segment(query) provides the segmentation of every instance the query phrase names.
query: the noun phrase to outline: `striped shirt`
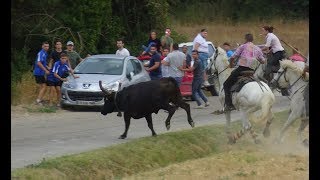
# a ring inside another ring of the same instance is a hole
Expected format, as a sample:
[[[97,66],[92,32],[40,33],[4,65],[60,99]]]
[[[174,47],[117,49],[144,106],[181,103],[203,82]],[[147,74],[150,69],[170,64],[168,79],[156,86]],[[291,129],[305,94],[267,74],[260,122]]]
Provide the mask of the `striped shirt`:
[[[46,69],[47,63],[47,56],[48,56],[47,52],[43,49],[39,51],[37,55],[37,58],[35,62],[33,74],[37,76],[41,76],[45,75],[45,71],[44,71],[38,66],[37,62],[41,62],[41,63]]]

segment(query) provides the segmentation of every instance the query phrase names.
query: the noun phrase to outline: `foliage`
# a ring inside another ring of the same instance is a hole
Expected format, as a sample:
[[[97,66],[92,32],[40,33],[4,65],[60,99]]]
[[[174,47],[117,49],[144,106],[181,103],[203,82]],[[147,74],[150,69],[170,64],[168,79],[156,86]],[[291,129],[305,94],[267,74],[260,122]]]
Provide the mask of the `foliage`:
[[[135,56],[141,51],[140,46],[147,42],[150,30],[157,30],[159,39],[163,34],[165,28],[171,26],[177,22],[193,25],[216,21],[225,21],[235,23],[241,21],[247,21],[251,19],[265,20],[277,16],[286,17],[286,19],[303,19],[309,17],[309,0],[272,0],[268,1],[262,0],[247,0],[243,1],[239,0],[133,0],[129,1],[117,0],[77,0],[73,1],[51,0],[43,1],[21,0],[11,0],[11,42],[12,56],[11,60],[12,82],[19,81],[22,73],[31,69],[35,56],[40,49],[42,41],[49,41],[50,45],[50,52],[54,47],[54,41],[59,38],[65,43],[69,40],[74,41],[76,50],[84,58],[87,54],[108,53],[115,53],[116,49],[116,40],[120,38],[124,39],[126,48],[128,48],[131,54]],[[172,36],[175,42],[179,42],[186,41],[187,37],[172,30]]]

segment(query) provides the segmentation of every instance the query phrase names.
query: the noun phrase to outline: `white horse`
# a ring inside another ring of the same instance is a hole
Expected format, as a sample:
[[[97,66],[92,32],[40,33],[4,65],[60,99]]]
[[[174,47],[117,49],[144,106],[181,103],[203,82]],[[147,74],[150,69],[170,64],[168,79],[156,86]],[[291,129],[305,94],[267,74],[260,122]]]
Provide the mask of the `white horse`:
[[[272,86],[279,86],[282,88],[287,88],[291,89],[291,93],[290,98],[291,99],[290,106],[290,113],[288,118],[286,122],[282,127],[276,142],[283,142],[283,137],[285,132],[291,124],[297,120],[297,119],[301,119],[301,123],[298,132],[298,138],[299,142],[302,142],[306,147],[308,144],[308,140],[306,139],[302,141],[302,132],[309,123],[309,118],[306,117],[306,110],[305,103],[303,95],[304,90],[308,82],[302,77],[302,69],[290,60],[281,60],[280,63],[280,68],[275,76],[271,82]],[[307,73],[307,80],[309,74]]]
[[[266,121],[266,125],[263,132],[264,137],[269,137],[270,133],[269,127],[274,117],[272,111],[272,106],[276,98],[267,84],[263,82],[259,83],[255,81],[248,83],[244,85],[240,91],[232,94],[232,101],[237,110],[240,110],[242,113],[242,123],[243,129],[239,132],[234,135],[231,135],[230,128],[230,124],[231,120],[230,111],[225,111],[226,121],[226,132],[229,138],[229,143],[235,143],[243,134],[249,130],[252,137],[255,143],[261,142],[257,139],[257,136],[254,131],[248,118],[252,116],[259,110],[261,110],[261,116],[257,118],[264,122]],[[219,99],[222,106],[224,107],[225,101],[225,94],[223,88],[223,84],[230,75],[233,69],[228,68],[229,63],[227,59],[226,53],[221,47],[217,47],[216,55],[212,61],[211,66],[211,72],[218,72],[218,77],[220,88]]]

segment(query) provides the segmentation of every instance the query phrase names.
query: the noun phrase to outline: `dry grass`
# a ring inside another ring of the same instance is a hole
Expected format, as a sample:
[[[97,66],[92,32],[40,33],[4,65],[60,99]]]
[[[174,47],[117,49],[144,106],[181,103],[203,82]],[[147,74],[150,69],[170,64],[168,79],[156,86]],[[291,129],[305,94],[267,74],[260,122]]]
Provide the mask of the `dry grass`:
[[[229,179],[236,180],[253,180],[257,179],[262,180],[276,179],[291,180],[307,180],[309,175],[308,170],[308,157],[301,155],[283,155],[266,153],[262,150],[255,150],[254,152],[247,150],[239,150],[235,151],[231,151],[196,160],[192,160],[177,164],[174,164],[164,168],[134,176],[124,178],[124,180],[131,180],[133,179],[138,180],[147,179],[154,180],[158,179],[173,180],[186,180],[199,179],[225,180]]]
[[[284,22],[286,21],[279,19],[281,20],[273,20],[270,22],[247,22],[235,24],[227,23],[216,23],[212,22],[207,24],[201,25],[182,25],[178,23],[175,23],[172,28],[181,34],[185,34],[189,41],[193,41],[193,39],[200,30],[200,29],[205,28],[208,30],[208,40],[213,42],[217,46],[221,46],[225,42],[231,43],[232,47],[235,48],[237,43],[242,43],[244,40],[244,33],[252,33],[254,36],[254,44],[264,44],[265,42],[264,36],[260,36],[261,31],[261,27],[265,25],[270,25],[275,28],[274,33],[276,35],[281,39],[293,46],[299,49],[299,51],[305,55],[307,55],[309,46],[309,21],[305,20],[306,21]],[[290,47],[282,43],[288,54],[292,54]]]
[[[16,84],[12,84],[14,91],[12,94],[11,99],[12,105],[25,105],[34,103],[37,97],[39,92],[39,88],[35,81],[35,79],[32,73],[30,72],[26,72],[23,77],[21,81]],[[47,87],[44,97],[44,101],[49,101],[50,97],[49,93],[49,88]],[[56,95],[54,92],[51,99],[56,103]]]
[[[273,179],[278,180],[305,180],[309,179],[309,149],[304,147],[297,142],[297,134],[296,134],[300,121],[296,121],[286,132],[285,139],[282,144],[274,144],[273,141],[287,117],[288,117],[287,112],[279,114],[271,126],[271,131],[272,135],[267,139],[261,137],[263,141],[263,143],[259,145],[252,143],[251,137],[247,134],[239,140],[236,144],[232,145],[222,144],[219,146],[220,152],[203,158],[195,159],[169,165],[169,166],[150,171],[138,173],[132,176],[123,177],[124,180],[140,180],[144,179],[157,180],[191,180],[196,179],[200,180],[204,179],[217,180],[254,180],[258,179],[265,180]],[[309,136],[308,127],[303,133],[304,138]],[[257,129],[259,129],[265,125],[259,124],[261,125],[255,124]]]

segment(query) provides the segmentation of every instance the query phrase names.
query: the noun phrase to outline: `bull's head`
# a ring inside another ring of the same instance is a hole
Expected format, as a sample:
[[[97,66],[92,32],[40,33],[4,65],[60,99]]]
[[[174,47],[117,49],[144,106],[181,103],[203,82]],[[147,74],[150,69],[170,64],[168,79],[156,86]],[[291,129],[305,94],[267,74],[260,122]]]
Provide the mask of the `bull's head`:
[[[115,112],[114,111],[115,108],[115,104],[114,100],[115,94],[117,92],[113,91],[110,91],[102,87],[102,81],[99,81],[99,86],[100,88],[104,94],[104,105],[101,110],[101,114],[106,115],[109,113]]]

